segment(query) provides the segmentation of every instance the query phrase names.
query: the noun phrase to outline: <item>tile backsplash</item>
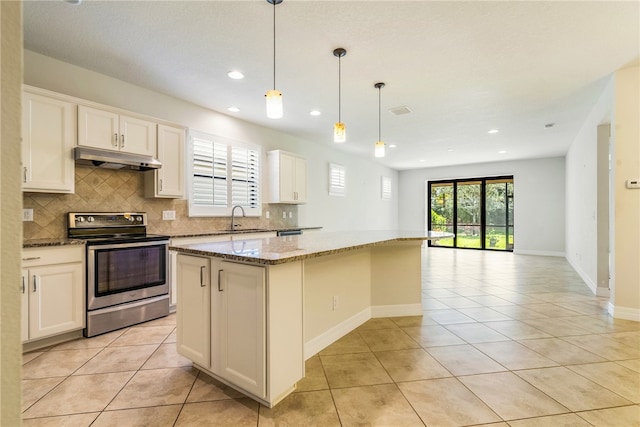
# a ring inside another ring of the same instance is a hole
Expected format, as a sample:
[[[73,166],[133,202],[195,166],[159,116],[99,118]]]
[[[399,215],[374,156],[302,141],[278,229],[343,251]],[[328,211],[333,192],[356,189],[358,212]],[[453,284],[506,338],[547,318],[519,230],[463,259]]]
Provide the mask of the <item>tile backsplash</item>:
[[[230,217],[188,218],[188,200],[148,198],[144,198],[144,173],[127,170],[113,170],[76,166],[75,171],[75,194],[23,193],[23,207],[34,209],[34,220],[23,223],[24,240],[56,238],[65,238],[67,232],[66,216],[67,212],[146,212],[148,219],[148,232],[155,234],[195,234],[228,229],[230,224]],[[263,204],[263,217],[239,217],[237,221],[244,228],[275,228],[296,227],[298,212],[297,205]],[[163,210],[175,210],[176,220],[162,220]],[[282,219],[283,212],[293,212],[293,218]],[[270,219],[266,219],[266,211],[270,211]]]

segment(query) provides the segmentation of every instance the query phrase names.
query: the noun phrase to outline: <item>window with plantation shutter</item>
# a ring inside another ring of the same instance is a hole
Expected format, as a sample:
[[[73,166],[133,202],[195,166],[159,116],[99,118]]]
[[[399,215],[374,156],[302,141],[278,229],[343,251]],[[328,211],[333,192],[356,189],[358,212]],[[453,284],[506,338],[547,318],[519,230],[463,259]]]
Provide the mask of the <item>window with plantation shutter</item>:
[[[329,163],[329,195],[334,196],[345,196],[346,188],[346,172],[345,167],[337,164]]]
[[[381,198],[384,200],[388,200],[392,198],[392,186],[391,179],[390,177],[382,176],[381,179]]]
[[[230,216],[233,206],[239,205],[243,207],[247,216],[261,216],[260,191],[260,151],[259,147],[228,140],[201,132],[190,131],[190,170],[191,176],[189,198],[189,216]]]

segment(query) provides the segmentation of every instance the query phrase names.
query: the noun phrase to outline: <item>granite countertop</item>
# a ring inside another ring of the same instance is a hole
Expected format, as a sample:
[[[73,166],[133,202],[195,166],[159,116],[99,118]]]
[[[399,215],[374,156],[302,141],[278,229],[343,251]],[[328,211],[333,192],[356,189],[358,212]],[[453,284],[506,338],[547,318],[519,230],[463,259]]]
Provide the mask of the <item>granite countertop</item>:
[[[209,232],[178,233],[173,234],[168,232],[168,235],[172,238],[203,237],[208,236],[216,236],[234,234],[244,234],[266,232],[274,232],[298,230],[318,230],[323,228],[321,227],[308,227],[301,226],[297,227],[290,227],[270,228],[248,229],[239,228],[232,231],[230,230],[213,230]]]
[[[214,230],[204,233],[200,232],[196,233],[180,233],[174,234],[166,233],[172,238],[194,237],[215,236],[234,234],[243,234],[265,232],[272,232],[296,230],[311,230],[320,229],[323,227],[288,227],[286,228],[242,229],[237,229],[233,232],[229,230]],[[83,245],[87,242],[83,239],[61,238],[49,238],[47,239],[30,239],[23,242],[23,248],[31,248],[57,246],[72,245]]]
[[[23,242],[23,248],[27,248],[50,247],[54,246],[75,245],[83,245],[87,242],[81,239],[61,238],[50,238],[48,239],[35,239],[27,240]]]
[[[409,231],[356,231],[352,232],[322,232],[305,235],[288,236],[234,241],[204,243],[176,246],[172,246],[168,249],[182,253],[205,256],[211,256],[240,261],[268,265],[274,265],[374,246],[396,241],[412,241],[435,240],[446,237],[452,237],[453,234],[441,232]]]

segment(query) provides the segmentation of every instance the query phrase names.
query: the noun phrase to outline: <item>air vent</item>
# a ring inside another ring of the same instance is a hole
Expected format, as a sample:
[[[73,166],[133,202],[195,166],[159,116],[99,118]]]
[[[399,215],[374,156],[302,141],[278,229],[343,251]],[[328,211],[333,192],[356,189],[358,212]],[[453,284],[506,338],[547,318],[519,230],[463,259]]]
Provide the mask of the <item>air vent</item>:
[[[389,109],[388,111],[394,115],[397,116],[408,114],[412,112],[412,110],[407,106],[399,106],[401,107],[397,107]]]

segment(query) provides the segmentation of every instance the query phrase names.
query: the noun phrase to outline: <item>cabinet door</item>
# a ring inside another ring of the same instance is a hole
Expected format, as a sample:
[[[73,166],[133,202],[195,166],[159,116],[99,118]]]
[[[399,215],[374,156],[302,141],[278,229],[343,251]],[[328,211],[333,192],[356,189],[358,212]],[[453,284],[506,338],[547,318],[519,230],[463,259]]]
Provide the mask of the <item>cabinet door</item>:
[[[296,203],[306,203],[307,195],[307,164],[306,159],[300,158],[295,158],[295,186],[294,199]]]
[[[211,262],[210,258],[204,258],[178,254],[177,259],[177,352],[208,370],[210,366],[210,318],[211,308],[210,304],[211,298]]]
[[[119,118],[118,114],[102,110],[80,105],[78,108],[78,145],[118,151],[120,147]]]
[[[29,286],[28,282],[29,276],[27,269],[22,269],[21,281],[20,285],[21,291],[21,341],[27,341],[29,338],[29,294]]]
[[[124,116],[120,116],[119,128],[120,130],[120,140],[119,142],[120,150],[125,152],[144,155],[156,156],[157,134],[156,123],[132,117]]]
[[[75,144],[75,104],[35,94],[24,92],[23,97],[22,143],[23,191],[62,193],[74,193],[74,169],[73,148]]]
[[[159,170],[145,172],[145,187],[146,197],[155,197],[180,198],[184,197],[184,146],[185,136],[184,129],[171,127],[162,125],[158,125],[157,154],[162,166]]]
[[[217,352],[219,365],[214,373],[260,398],[266,397],[265,374],[266,368],[265,339],[265,268],[228,262],[220,262],[218,276],[220,280],[216,293],[220,308],[217,312],[217,344],[213,350]]]
[[[83,328],[84,324],[84,292],[82,263],[63,264],[29,268],[29,339],[35,339]]]
[[[296,157],[281,153],[280,156],[280,202],[291,203],[295,202],[296,176]]]

